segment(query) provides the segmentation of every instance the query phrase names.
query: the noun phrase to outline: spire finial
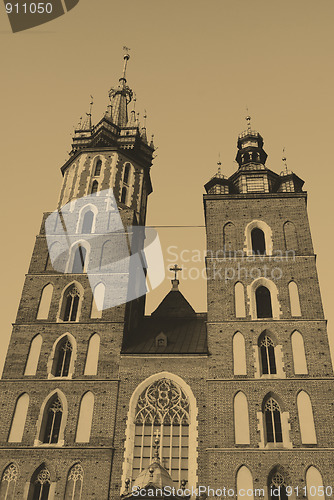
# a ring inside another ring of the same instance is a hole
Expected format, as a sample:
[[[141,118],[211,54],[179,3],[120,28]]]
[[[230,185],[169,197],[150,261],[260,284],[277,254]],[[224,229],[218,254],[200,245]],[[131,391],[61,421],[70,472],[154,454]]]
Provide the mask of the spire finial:
[[[283,147],[283,153],[282,160],[285,168],[284,170],[286,175],[288,172],[287,159],[285,153],[285,147]]]
[[[130,50],[131,49],[126,46],[123,46],[123,50],[124,54],[123,57],[124,61],[123,72],[122,76],[120,80],[124,80],[123,81],[125,85],[126,79],[126,75],[127,63],[130,58],[130,53],[129,55]]]
[[[251,115],[250,117],[248,107],[246,107],[246,111],[247,113],[246,118],[247,126],[247,130],[250,131],[251,129]]]
[[[219,151],[218,156],[217,167],[218,165],[217,171],[218,177],[221,176],[221,165],[220,152]]]
[[[156,462],[160,462],[159,452],[160,442],[160,434],[158,429],[157,428],[156,433],[155,432],[156,436],[154,442],[154,450],[155,448],[154,455],[154,461]]]

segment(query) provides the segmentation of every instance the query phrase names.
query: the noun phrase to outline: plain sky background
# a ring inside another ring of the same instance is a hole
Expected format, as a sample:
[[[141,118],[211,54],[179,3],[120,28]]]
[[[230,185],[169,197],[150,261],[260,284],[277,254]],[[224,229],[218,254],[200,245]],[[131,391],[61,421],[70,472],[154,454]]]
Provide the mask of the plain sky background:
[[[278,173],[282,170],[282,149],[285,145],[289,168],[306,181],[304,187],[309,193],[308,208],[325,310],[331,336],[333,329],[334,311],[332,299],[333,281],[333,166],[332,153],[334,110],[333,100],[334,86],[333,56],[334,50],[334,4],[332,0],[309,1],[229,0],[190,1],[130,0],[123,2],[108,0],[81,0],[78,6],[62,17],[43,26],[13,35],[2,3],[0,7],[1,101],[2,244],[1,249],[1,358],[5,355],[23,284],[43,212],[55,210],[61,183],[60,168],[68,157],[73,128],[88,109],[90,94],[94,96],[93,121],[98,122],[108,103],[108,89],[117,83],[122,67],[122,45],[131,47],[131,57],[128,68],[128,82],[137,94],[137,111],[148,113],[147,132],[155,134],[155,143],[158,148],[152,169],[153,194],[149,198],[147,223],[154,225],[203,225],[203,186],[215,172],[219,151],[222,163],[222,172],[230,176],[236,168],[235,158],[237,136],[246,126],[245,118],[247,105],[252,118],[252,126],[263,135],[268,156],[267,166]],[[169,245],[204,251],[204,228],[182,229],[158,229],[165,251]],[[182,279],[181,290],[197,311],[206,311],[205,281]],[[170,288],[169,275],[163,284],[148,297],[147,311],[154,309]]]

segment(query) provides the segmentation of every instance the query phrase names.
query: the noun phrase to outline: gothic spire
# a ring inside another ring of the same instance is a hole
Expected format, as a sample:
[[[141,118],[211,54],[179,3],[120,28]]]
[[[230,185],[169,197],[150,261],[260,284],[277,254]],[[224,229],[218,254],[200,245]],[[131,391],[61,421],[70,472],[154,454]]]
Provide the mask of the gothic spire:
[[[117,87],[112,87],[109,92],[109,96],[111,101],[112,109],[112,119],[113,123],[117,125],[122,127],[127,125],[128,121],[127,105],[131,102],[133,94],[132,90],[127,86],[126,73],[128,60],[130,59],[129,50],[127,47],[123,47],[124,53],[123,59],[124,59],[123,71]]]

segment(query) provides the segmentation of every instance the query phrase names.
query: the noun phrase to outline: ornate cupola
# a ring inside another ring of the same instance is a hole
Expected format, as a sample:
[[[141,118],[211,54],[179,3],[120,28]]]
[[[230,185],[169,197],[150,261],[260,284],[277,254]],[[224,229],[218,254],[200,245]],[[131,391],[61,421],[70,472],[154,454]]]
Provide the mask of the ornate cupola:
[[[241,133],[238,137],[238,144],[237,142],[238,151],[236,156],[236,160],[239,165],[239,169],[245,166],[250,166],[253,164],[255,167],[260,164],[264,166],[267,158],[267,154],[263,149],[263,139],[261,135],[256,131],[251,129],[251,118],[249,115],[246,117],[247,125],[247,129]]]

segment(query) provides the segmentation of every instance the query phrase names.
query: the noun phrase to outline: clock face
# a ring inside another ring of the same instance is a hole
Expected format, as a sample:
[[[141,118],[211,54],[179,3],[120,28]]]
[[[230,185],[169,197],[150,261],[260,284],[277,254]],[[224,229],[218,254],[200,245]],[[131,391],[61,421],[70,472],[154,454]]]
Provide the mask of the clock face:
[[[258,145],[257,141],[253,140],[249,140],[247,141],[242,144],[242,148],[245,148],[250,146],[257,147],[258,147]]]

